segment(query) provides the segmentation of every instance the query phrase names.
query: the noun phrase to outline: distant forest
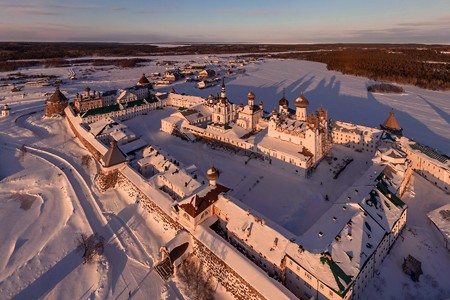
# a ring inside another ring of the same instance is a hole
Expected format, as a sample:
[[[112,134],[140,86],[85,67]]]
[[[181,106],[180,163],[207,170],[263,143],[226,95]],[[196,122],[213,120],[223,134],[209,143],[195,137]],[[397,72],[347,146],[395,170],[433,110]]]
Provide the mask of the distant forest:
[[[238,53],[246,56],[259,57],[285,58],[309,60],[327,64],[327,68],[347,74],[366,77],[373,80],[382,81],[390,81],[402,84],[409,84],[428,89],[445,90],[450,89],[450,45],[390,44],[310,44],[306,45],[246,44],[192,44],[187,46],[171,47],[160,47],[148,44],[92,43],[46,43],[2,42],[0,46],[0,71],[12,71],[22,67],[37,65],[57,66],[71,63],[64,59],[83,57],[115,57],[159,55],[216,54],[234,54]],[[120,67],[132,67],[149,60],[139,59],[118,59],[109,62],[91,59],[92,64],[113,64]]]
[[[301,59],[319,62],[327,64],[327,69],[341,72],[347,74],[366,77],[373,80],[382,81],[389,81],[397,83],[415,85],[425,89],[442,90],[446,90],[450,89],[450,52],[448,46],[431,46],[409,47],[407,48],[403,47],[358,48],[354,47],[349,48],[337,49],[333,51],[325,51],[306,53],[295,53],[274,55],[275,57],[284,58],[292,58]]]

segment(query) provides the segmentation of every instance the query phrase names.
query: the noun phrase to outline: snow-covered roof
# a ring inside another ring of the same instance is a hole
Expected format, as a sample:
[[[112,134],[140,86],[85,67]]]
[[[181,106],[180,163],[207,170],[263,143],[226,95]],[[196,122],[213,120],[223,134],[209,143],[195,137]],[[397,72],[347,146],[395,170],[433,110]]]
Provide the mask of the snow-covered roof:
[[[291,134],[299,134],[306,131],[308,128],[306,122],[288,118],[289,117],[283,117],[285,118],[281,118],[278,120],[276,129],[277,131],[288,132]]]
[[[408,161],[407,158],[407,154],[401,150],[389,147],[388,148],[384,147],[379,147],[376,152],[374,157],[372,161],[379,164],[389,164],[396,168],[396,169],[400,171],[400,170],[404,172],[406,169]]]
[[[437,209],[432,211],[427,215],[428,217],[436,226],[446,239],[450,242],[450,204],[447,204]]]
[[[171,117],[175,117],[179,118],[184,119],[190,123],[190,124],[194,123],[199,119],[200,119],[211,116],[212,113],[209,107],[205,106],[202,104],[200,105],[196,105],[188,109],[182,111],[178,111],[172,114]]]
[[[149,155],[141,159],[136,162],[141,166],[152,165],[159,172],[163,172],[165,169],[165,167],[169,168],[169,166],[173,164],[171,163],[169,159],[166,159],[165,155],[162,154],[155,150],[152,151],[154,152],[149,153]],[[145,151],[144,149],[144,153],[145,155]]]
[[[376,128],[364,126],[346,122],[334,120],[333,122],[332,120],[332,125],[333,131],[339,131],[345,133],[351,133],[356,135],[360,135],[369,136],[373,138],[378,139],[380,138],[383,132],[382,130]]]
[[[230,128],[229,129],[225,129],[222,125],[218,125],[210,124],[212,125],[208,125],[205,131],[213,134],[217,134],[218,129],[221,130],[225,130],[222,132],[220,132],[220,135],[225,138],[228,138],[234,140],[238,140],[249,133],[252,130],[248,130],[234,124],[231,124]]]
[[[168,170],[159,175],[163,177],[173,186],[169,186],[169,188],[174,189],[175,187],[180,191],[186,196],[191,195],[201,187],[202,183],[192,177],[192,175],[188,173],[184,169],[180,169],[172,163],[168,166]]]
[[[131,152],[142,148],[146,146],[147,144],[145,141],[139,138],[140,139],[137,139],[128,143],[121,145],[119,145],[120,150],[124,153],[127,154]]]
[[[328,286],[343,295],[364,265],[374,252],[386,233],[375,220],[363,211],[358,204],[352,203],[346,203],[344,204],[335,204],[327,211],[323,215],[311,228],[300,237],[297,243],[288,245],[287,251],[287,255],[293,260]]]
[[[267,299],[298,299],[284,286],[282,284],[271,278],[261,269],[245,257],[228,243],[219,236],[211,229],[209,227],[218,219],[214,215],[198,226],[193,234],[197,239],[236,272],[260,294]]]
[[[252,210],[247,206],[238,200],[228,195],[220,195],[218,201],[213,205],[220,210],[222,214],[228,217],[227,225],[226,226],[229,232],[233,234],[263,256],[266,259],[280,268],[281,262],[285,255],[286,249],[291,239],[294,239],[294,235],[275,223],[271,221],[258,212]]]
[[[436,150],[426,146],[422,145],[404,137],[400,139],[401,146],[418,155],[440,167],[450,170],[450,158],[446,155],[440,153]]]
[[[279,139],[265,135],[264,135],[261,140],[257,143],[256,147],[264,147],[264,148],[277,151],[279,154],[282,153],[294,157],[298,158],[304,161],[308,161],[311,157],[307,155],[303,149],[305,148],[301,145],[296,145],[290,142]]]
[[[89,125],[91,134],[94,136],[96,136],[100,134],[106,126],[111,124],[115,124],[119,123],[115,119],[108,117],[104,118],[102,118],[97,121],[90,124]]]
[[[347,203],[354,203],[358,204],[387,232],[391,232],[391,230],[402,214],[404,210],[404,207],[398,206],[382,193],[378,188],[370,186],[353,186],[341,195],[336,202],[337,203],[345,205]]]

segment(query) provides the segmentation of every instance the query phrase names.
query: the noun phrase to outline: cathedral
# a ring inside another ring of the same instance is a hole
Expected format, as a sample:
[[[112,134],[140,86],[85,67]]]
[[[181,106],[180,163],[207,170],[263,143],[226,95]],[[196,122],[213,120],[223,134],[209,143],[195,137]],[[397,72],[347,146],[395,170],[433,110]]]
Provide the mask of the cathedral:
[[[268,136],[277,139],[291,143],[300,146],[298,152],[310,158],[309,167],[315,164],[323,157],[328,140],[328,124],[327,111],[320,107],[315,114],[307,115],[307,109],[309,105],[308,99],[301,93],[298,98],[294,100],[295,111],[289,109],[289,103],[283,92],[283,96],[279,101],[279,112],[275,109],[272,111],[268,128]]]
[[[222,125],[228,125],[230,122],[235,120],[236,112],[236,105],[229,101],[226,95],[225,87],[224,78],[222,78],[222,87],[220,97],[218,97],[217,101],[213,106],[213,113],[212,120],[215,124]]]
[[[255,95],[253,92],[249,92],[247,96],[248,98],[248,103],[245,107],[241,102],[238,109],[238,117],[236,121],[236,124],[241,127],[248,130],[255,131],[260,121],[263,116],[263,104],[261,100],[258,105],[254,105]]]

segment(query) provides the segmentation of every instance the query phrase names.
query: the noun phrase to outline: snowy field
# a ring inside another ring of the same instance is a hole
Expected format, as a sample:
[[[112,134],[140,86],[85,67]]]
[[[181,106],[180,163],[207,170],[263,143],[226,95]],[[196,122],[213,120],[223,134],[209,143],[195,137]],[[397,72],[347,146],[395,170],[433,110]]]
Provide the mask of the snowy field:
[[[81,157],[87,153],[73,137],[64,119],[43,119],[44,93],[53,93],[55,87],[25,87],[19,94],[0,89],[0,105],[8,102],[14,114],[8,118],[0,118],[0,226],[0,282],[0,290],[6,298],[27,299],[40,297],[51,299],[127,299],[130,292],[134,299],[164,299],[161,293],[162,281],[151,268],[159,259],[159,248],[172,238],[175,233],[161,226],[157,217],[142,209],[120,188],[100,194],[92,183],[97,170],[93,162],[87,167],[81,165]],[[246,102],[246,95],[251,89],[256,95],[256,101],[263,100],[265,110],[270,111],[277,105],[284,89],[291,106],[302,89],[310,102],[310,113],[322,104],[328,111],[331,118],[375,127],[383,122],[392,108],[406,135],[450,155],[450,92],[430,91],[411,86],[403,86],[406,92],[402,95],[369,94],[365,91],[370,80],[327,71],[325,65],[311,62],[284,60],[269,60],[246,65],[246,72],[226,79],[228,98],[235,103]],[[246,158],[223,150],[213,150],[203,143],[189,143],[159,131],[160,119],[171,114],[172,109],[154,111],[125,122],[138,135],[151,144],[159,146],[185,164],[195,163],[201,171],[206,171],[213,163],[221,172],[220,182],[232,188],[232,195],[297,235],[301,235],[329,208],[341,193],[367,169],[370,156],[341,147],[334,148],[333,153],[340,161],[349,155],[355,159],[337,179],[333,180],[329,170],[335,166],[323,161],[309,180],[290,174],[254,159],[245,164]],[[450,286],[447,275],[450,268],[450,255],[439,242],[426,217],[427,213],[443,204],[450,203],[450,196],[436,189],[421,177],[414,175],[414,182],[404,198],[409,207],[407,227],[365,292],[363,299],[444,299],[450,297]],[[67,82],[60,88],[71,99],[86,87],[100,91],[134,85],[142,73],[164,72],[165,67],[155,65],[157,60],[172,60],[183,64],[192,60],[201,63],[207,58],[194,56],[170,57],[164,56],[139,68],[125,69],[109,67],[73,66],[79,80],[68,81],[68,68],[32,68],[21,73],[58,75]],[[107,237],[104,257],[95,264],[83,264],[76,240],[80,232],[100,232]],[[409,254],[421,260],[424,273],[418,283],[413,283],[401,270],[402,259]],[[177,92],[203,96],[220,92],[218,86],[202,90],[194,88],[195,83],[180,82],[173,85]],[[168,299],[182,298],[182,286],[175,280],[169,283]],[[18,150],[23,143],[35,149],[24,154]],[[229,294],[221,291],[218,298],[230,298]],[[172,85],[159,90],[168,92]],[[207,57],[212,60],[225,58]]]

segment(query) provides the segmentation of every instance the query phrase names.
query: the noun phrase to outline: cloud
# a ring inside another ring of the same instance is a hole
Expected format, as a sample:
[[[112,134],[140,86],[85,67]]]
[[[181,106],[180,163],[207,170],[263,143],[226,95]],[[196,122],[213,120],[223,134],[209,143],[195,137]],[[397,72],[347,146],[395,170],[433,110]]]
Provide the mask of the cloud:
[[[446,17],[441,17],[435,20],[427,21],[407,22],[400,23],[396,24],[399,26],[408,27],[419,27],[438,26],[450,26],[450,17],[448,16],[444,16]]]
[[[450,38],[448,34],[450,30],[450,24],[437,28],[426,28],[419,26],[403,26],[381,29],[370,29],[349,31],[346,40],[350,40],[353,42],[364,42],[381,43],[385,42],[394,43],[450,43]]]
[[[126,10],[126,8],[121,6],[113,6],[112,5],[111,10],[116,11],[121,11]]]
[[[98,8],[100,7],[98,5],[84,4],[46,4],[41,6],[46,6],[51,8],[64,9],[71,9],[86,10]]]
[[[30,15],[37,15],[56,16],[61,14],[59,13],[48,10],[40,8],[36,8],[32,6],[20,5],[0,5],[0,8],[5,12],[9,14]]]
[[[280,13],[281,11],[277,9],[266,10],[262,9],[245,9],[247,10],[241,9],[230,9],[226,8],[228,9],[222,9],[218,10],[218,13],[229,15],[236,15],[254,16],[258,16],[275,15]]]

